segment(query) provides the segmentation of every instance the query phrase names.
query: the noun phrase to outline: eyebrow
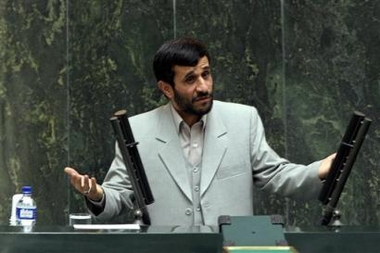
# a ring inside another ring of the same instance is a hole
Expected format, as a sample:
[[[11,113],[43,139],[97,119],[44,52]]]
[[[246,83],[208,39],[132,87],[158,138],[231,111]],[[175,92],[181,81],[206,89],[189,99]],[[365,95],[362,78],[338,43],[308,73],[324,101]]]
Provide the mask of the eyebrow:
[[[184,76],[183,79],[184,80],[189,77],[189,76],[194,75],[194,70],[191,71]],[[208,65],[203,67],[202,66],[202,71],[209,70],[210,70],[210,66]]]
[[[193,70],[191,71],[184,76],[183,79],[184,80],[188,78],[189,76],[194,75],[194,71]]]

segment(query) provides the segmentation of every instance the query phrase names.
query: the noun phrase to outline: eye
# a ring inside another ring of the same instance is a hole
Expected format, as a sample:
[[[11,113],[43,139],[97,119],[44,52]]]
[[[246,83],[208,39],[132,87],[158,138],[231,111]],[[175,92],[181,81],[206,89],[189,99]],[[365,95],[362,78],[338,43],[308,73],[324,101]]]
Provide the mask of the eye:
[[[192,74],[191,76],[188,76],[185,80],[185,82],[190,84],[195,82],[196,79],[195,78]]]
[[[205,71],[202,73],[202,77],[205,79],[206,79],[211,75],[210,71]]]

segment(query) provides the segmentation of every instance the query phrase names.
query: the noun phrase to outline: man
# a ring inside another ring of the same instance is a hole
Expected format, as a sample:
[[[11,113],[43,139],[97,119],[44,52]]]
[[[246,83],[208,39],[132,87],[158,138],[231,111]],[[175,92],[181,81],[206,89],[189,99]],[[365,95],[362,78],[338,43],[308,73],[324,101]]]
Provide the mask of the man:
[[[331,165],[333,155],[307,166],[290,163],[276,154],[266,142],[263,125],[255,108],[250,106],[223,102],[213,100],[213,83],[210,64],[210,57],[205,46],[200,42],[190,38],[181,38],[164,43],[156,53],[153,65],[159,88],[168,99],[169,103],[153,110],[130,118],[130,122],[135,138],[139,143],[138,148],[155,201],[148,209],[152,225],[190,225],[195,224],[216,225],[219,215],[253,215],[253,187],[256,186],[266,191],[297,199],[306,199],[317,198],[322,185],[321,179],[325,178]],[[116,155],[102,186],[98,185],[95,178],[80,174],[72,168],[65,168],[65,172],[70,176],[72,185],[86,197],[89,209],[100,221],[107,221],[133,209],[133,194],[119,149],[116,146]]]

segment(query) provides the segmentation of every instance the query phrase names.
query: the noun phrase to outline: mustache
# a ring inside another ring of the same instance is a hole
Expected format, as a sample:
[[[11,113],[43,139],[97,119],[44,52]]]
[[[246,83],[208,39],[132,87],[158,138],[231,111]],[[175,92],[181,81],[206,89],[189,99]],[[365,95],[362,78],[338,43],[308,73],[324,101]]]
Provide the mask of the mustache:
[[[192,102],[193,102],[204,99],[209,98],[213,98],[213,94],[209,92],[200,92],[202,93],[198,93],[192,100]]]

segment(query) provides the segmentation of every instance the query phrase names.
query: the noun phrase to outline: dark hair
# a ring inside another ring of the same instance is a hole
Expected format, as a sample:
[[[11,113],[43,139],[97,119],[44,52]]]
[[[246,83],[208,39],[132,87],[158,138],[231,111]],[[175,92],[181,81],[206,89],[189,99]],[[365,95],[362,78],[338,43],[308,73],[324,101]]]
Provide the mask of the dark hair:
[[[174,73],[173,68],[175,65],[182,66],[194,66],[198,64],[199,59],[206,56],[210,62],[210,57],[205,45],[201,42],[192,38],[188,37],[180,38],[165,42],[159,49],[156,53],[154,58],[153,65],[154,73],[157,81],[161,80],[170,84],[174,87]]]

